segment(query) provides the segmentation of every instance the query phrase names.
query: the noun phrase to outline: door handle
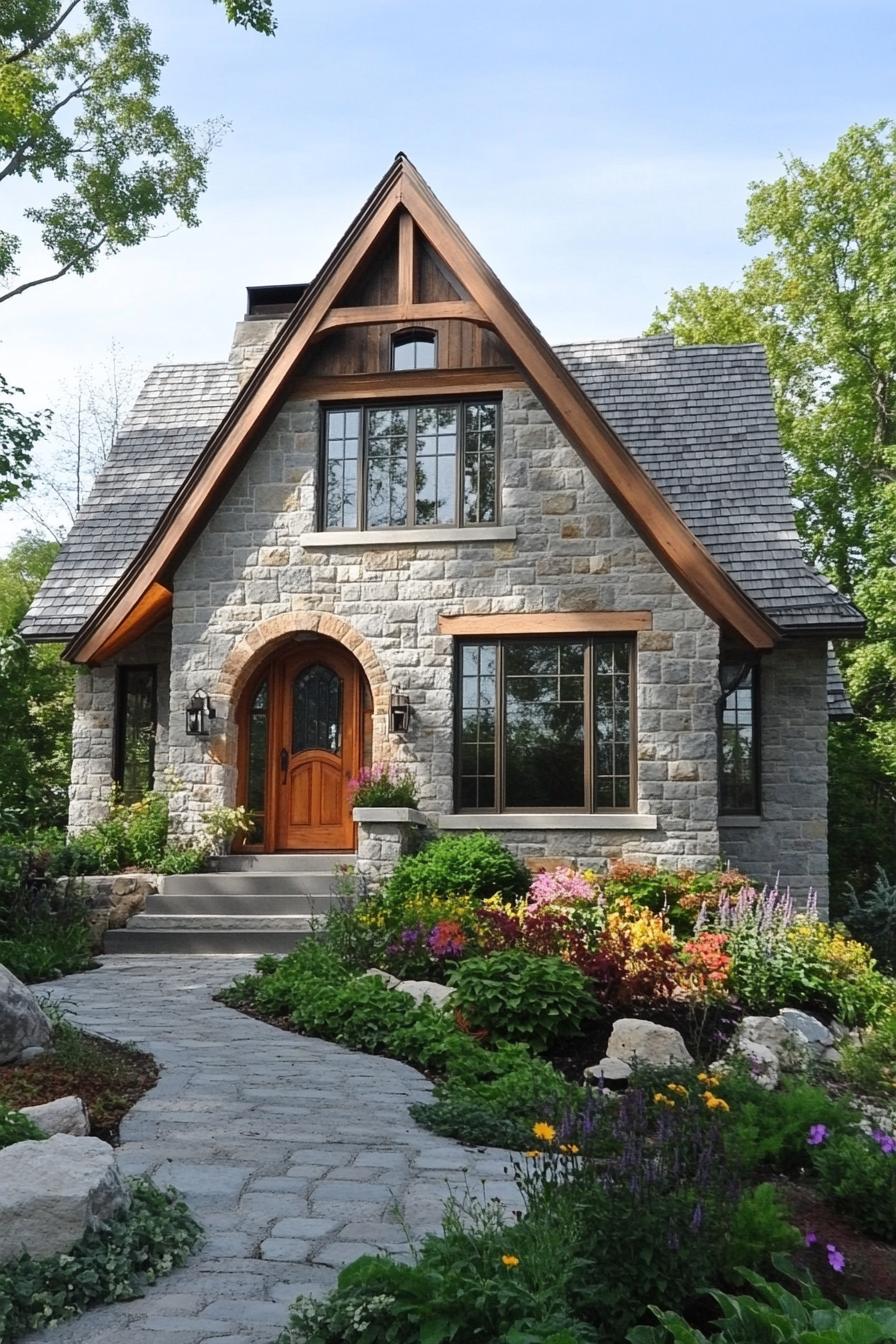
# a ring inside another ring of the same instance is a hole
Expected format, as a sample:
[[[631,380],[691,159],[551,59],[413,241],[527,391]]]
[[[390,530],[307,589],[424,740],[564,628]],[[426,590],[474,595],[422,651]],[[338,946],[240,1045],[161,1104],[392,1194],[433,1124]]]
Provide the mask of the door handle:
[[[283,747],[280,752],[280,767],[282,778],[281,782],[285,783],[287,777],[289,762],[289,753],[287,748]]]

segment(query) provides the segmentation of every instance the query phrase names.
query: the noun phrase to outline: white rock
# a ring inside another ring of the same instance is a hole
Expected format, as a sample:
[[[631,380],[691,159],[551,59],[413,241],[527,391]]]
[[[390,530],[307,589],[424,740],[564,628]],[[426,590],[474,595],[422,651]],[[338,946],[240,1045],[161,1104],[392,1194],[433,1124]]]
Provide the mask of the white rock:
[[[52,1027],[33,993],[4,967],[0,965],[0,1064],[8,1063],[18,1059],[24,1050],[30,1047],[48,1045],[52,1036]]]
[[[753,1041],[746,1041],[741,1046],[739,1052],[749,1065],[752,1076],[759,1085],[768,1090],[773,1090],[778,1086],[780,1075],[779,1059],[777,1054],[769,1047]]]
[[[590,1082],[597,1084],[603,1083],[626,1082],[632,1073],[631,1065],[622,1060],[608,1056],[604,1058],[597,1064],[584,1069],[584,1077]]]
[[[67,1134],[77,1136],[85,1136],[89,1134],[89,1117],[84,1101],[72,1094],[44,1104],[21,1108],[23,1114],[27,1115],[37,1127],[49,1136],[56,1134]]]
[[[661,1066],[673,1064],[689,1065],[694,1062],[679,1032],[673,1028],[639,1019],[620,1019],[615,1022],[607,1048],[607,1056],[630,1064],[636,1060],[641,1064]]]
[[[752,1044],[760,1045],[769,1049],[778,1057],[794,1048],[794,1038],[781,1016],[747,1016],[742,1019],[733,1043],[733,1048],[737,1051],[741,1051],[745,1045]]]
[[[842,1061],[842,1056],[840,1051],[834,1046],[829,1046],[824,1049],[820,1057],[823,1063],[836,1067],[840,1065]]]
[[[47,1053],[46,1048],[41,1046],[31,1046],[22,1051],[18,1062],[26,1063],[38,1058]]]
[[[37,1258],[69,1251],[86,1231],[108,1223],[117,1213],[129,1207],[130,1194],[119,1173],[111,1146],[96,1138],[58,1134],[46,1140],[18,1142],[0,1151],[0,1265],[26,1252]]]
[[[428,998],[436,1007],[444,1006],[456,992],[454,988],[430,981],[403,980],[398,982],[395,986],[396,991],[410,995],[418,1006]]]
[[[801,1044],[805,1043],[817,1054],[834,1044],[834,1037],[831,1031],[814,1017],[798,1010],[785,1008],[779,1014],[787,1029],[797,1040]]]
[[[399,978],[382,969],[376,968],[370,968],[362,974],[365,977],[375,977],[381,980],[388,989],[396,989],[401,983]]]

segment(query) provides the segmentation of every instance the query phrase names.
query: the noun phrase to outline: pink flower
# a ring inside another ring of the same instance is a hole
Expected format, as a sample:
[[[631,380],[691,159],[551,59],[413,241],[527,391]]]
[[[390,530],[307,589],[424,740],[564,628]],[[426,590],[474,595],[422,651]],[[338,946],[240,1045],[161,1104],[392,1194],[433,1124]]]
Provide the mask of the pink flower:
[[[817,1233],[811,1229],[806,1232],[804,1240],[805,1246],[808,1247],[814,1246],[818,1240]]]
[[[828,1136],[829,1132],[827,1128],[824,1124],[815,1124],[810,1127],[807,1138],[807,1143],[811,1146],[818,1146],[825,1142]]]
[[[829,1243],[826,1247],[828,1263],[833,1270],[842,1274],[846,1264],[846,1259],[844,1255],[833,1243]]]

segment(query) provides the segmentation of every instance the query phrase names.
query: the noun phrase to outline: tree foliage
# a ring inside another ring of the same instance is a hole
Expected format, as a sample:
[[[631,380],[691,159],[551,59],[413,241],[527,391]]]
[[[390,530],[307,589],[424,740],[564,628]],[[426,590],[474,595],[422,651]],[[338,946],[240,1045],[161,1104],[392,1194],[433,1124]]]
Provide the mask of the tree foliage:
[[[0,771],[0,828],[3,832],[64,824],[67,811],[67,789],[70,766],[74,669],[61,660],[58,644],[27,645],[15,631],[58,552],[58,543],[28,536],[16,543],[0,564],[0,735],[3,745],[3,767]]]
[[[784,447],[791,467],[798,527],[809,558],[861,607],[868,619],[868,639],[858,647],[841,649],[848,688],[859,718],[856,727],[836,729],[832,757],[832,855],[839,879],[867,864],[872,873],[875,855],[867,853],[867,825],[856,829],[857,812],[881,820],[877,857],[896,866],[896,449],[896,137],[896,124],[884,119],[870,126],[852,126],[818,167],[794,157],[783,158],[783,174],[773,182],[753,184],[740,239],[760,253],[746,265],[739,285],[729,288],[702,285],[671,292],[665,307],[654,315],[651,332],[670,330],[684,343],[760,342],[766,347]]]

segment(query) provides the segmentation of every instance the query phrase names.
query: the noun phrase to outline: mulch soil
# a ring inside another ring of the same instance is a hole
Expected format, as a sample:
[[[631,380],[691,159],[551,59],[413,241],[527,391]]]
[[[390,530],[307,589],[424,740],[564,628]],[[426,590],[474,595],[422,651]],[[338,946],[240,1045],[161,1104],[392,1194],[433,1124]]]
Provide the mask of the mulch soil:
[[[809,1248],[802,1247],[793,1257],[796,1262],[809,1269],[825,1296],[842,1303],[845,1298],[879,1299],[896,1302],[896,1246],[879,1242],[858,1230],[840,1214],[832,1211],[809,1185],[779,1180],[776,1185],[790,1212],[792,1220],[803,1236],[812,1231],[818,1242]],[[846,1264],[843,1272],[834,1272],[827,1263],[827,1244],[835,1245],[845,1256]]]
[[[26,1063],[0,1066],[0,1101],[13,1108],[42,1104],[74,1094],[85,1102],[90,1117],[92,1134],[114,1145],[119,1142],[119,1123],[141,1096],[155,1085],[160,1070],[152,1057],[130,1046],[87,1033],[78,1033],[78,1041],[74,1044],[69,1040],[57,1050],[50,1046],[46,1054]]]

